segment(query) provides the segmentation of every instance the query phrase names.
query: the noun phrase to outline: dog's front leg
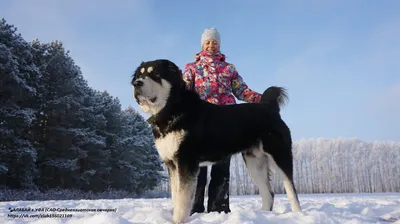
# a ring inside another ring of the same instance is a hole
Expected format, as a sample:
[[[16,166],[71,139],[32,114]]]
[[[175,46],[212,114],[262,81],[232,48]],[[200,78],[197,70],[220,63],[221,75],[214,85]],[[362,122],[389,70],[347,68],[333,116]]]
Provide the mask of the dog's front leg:
[[[165,163],[167,167],[169,176],[169,177],[170,186],[172,203],[173,209],[176,203],[177,187],[177,172],[175,164],[171,161]]]
[[[190,215],[190,212],[193,206],[194,199],[195,195],[197,180],[197,175],[199,171],[198,165],[191,164],[186,161],[184,162],[177,162],[175,180],[176,188],[174,206],[173,219],[174,223],[183,223],[187,222]]]

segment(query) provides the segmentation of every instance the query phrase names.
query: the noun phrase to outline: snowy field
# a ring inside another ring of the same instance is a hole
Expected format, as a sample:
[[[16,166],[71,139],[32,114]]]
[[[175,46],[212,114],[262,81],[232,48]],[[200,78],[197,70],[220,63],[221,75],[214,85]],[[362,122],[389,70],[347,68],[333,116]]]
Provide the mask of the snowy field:
[[[225,224],[234,224],[277,223],[281,224],[288,223],[338,223],[342,224],[349,223],[353,224],[362,223],[400,223],[400,193],[389,193],[387,194],[325,194],[303,195],[299,196],[303,212],[299,213],[291,213],[289,203],[285,195],[276,195],[274,212],[260,211],[261,203],[259,196],[232,196],[231,201],[231,207],[232,213],[228,214],[209,213],[195,214],[190,217],[189,223],[196,224],[204,223]],[[137,224],[152,223],[171,223],[172,217],[171,201],[168,197],[158,199],[130,199],[108,200],[78,200],[56,201],[26,201],[0,202],[0,223],[5,224],[23,223],[44,224],[57,224],[61,223],[76,224],[128,224],[133,223]],[[75,211],[20,212],[11,211],[19,208],[42,209],[56,210],[61,209],[75,209]],[[63,218],[57,217],[23,217],[29,215],[72,215],[72,217]],[[108,211],[89,211],[87,210],[108,209]]]

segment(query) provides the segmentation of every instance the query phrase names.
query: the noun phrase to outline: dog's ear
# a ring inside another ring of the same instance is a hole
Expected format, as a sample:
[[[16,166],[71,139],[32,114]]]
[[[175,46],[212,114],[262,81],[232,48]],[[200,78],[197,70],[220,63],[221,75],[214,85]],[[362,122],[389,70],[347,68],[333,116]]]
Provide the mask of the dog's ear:
[[[174,63],[170,61],[169,62],[168,69],[170,74],[171,74],[176,81],[179,85],[180,88],[186,88],[185,85],[186,85],[183,79],[183,73],[181,69]]]
[[[168,64],[168,68],[170,72],[175,72],[173,73],[178,72],[179,72],[179,70],[175,64],[171,62]]]

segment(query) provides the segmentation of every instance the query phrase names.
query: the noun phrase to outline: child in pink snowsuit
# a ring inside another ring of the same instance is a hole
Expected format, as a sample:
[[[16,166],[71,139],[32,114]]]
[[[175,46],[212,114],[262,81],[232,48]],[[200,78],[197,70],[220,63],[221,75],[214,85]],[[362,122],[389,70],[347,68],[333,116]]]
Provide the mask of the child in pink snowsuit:
[[[220,46],[221,44],[220,35],[215,28],[205,29],[201,37],[201,43],[202,51],[197,54],[194,62],[189,63],[185,66],[185,70],[182,76],[187,88],[196,91],[200,96],[200,98],[211,103],[221,105],[236,104],[235,97],[240,100],[250,103],[258,103],[261,98],[261,94],[250,89],[239,74],[234,65],[225,61],[225,55],[220,52]],[[226,213],[230,212],[229,201],[230,157],[226,161],[213,165],[211,171],[211,178],[208,191],[208,198],[207,211],[211,212],[215,211],[220,212],[222,211]],[[207,174],[207,167],[202,167],[198,176],[198,181],[194,205],[192,209],[192,213],[199,212],[204,212],[204,196]]]

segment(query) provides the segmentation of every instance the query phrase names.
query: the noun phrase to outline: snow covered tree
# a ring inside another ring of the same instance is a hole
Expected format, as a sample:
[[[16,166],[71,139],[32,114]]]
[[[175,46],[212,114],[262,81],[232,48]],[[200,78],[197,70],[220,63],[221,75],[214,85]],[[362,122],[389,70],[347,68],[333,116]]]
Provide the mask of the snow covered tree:
[[[31,44],[35,51],[35,61],[41,72],[41,86],[38,97],[39,105],[35,130],[35,143],[38,153],[38,159],[37,164],[41,174],[39,180],[41,186],[52,187],[73,188],[78,180],[79,160],[84,154],[77,141],[87,134],[86,128],[81,125],[81,120],[82,115],[81,111],[84,98],[87,94],[87,83],[83,78],[79,68],[65,50],[61,42],[55,41],[47,44],[43,44],[36,40]]]
[[[85,152],[85,156],[81,158],[81,170],[82,174],[81,179],[86,183],[81,187],[86,190],[101,191],[108,189],[111,185],[111,166],[110,162],[111,153],[115,148],[117,136],[121,129],[120,115],[121,107],[118,99],[114,98],[105,91],[103,93],[92,89],[90,96],[86,100],[84,107],[86,111],[90,111],[85,118],[82,125],[90,130],[90,135],[88,135],[82,148]]]
[[[35,119],[35,100],[38,84],[39,71],[33,62],[33,58],[30,46],[18,33],[15,27],[6,23],[3,18],[0,22],[0,184],[16,188],[35,188],[34,179],[36,175],[36,170],[35,165],[37,153],[32,143],[32,124]]]
[[[119,100],[105,91],[101,92],[90,88],[84,79],[79,68],[59,40],[48,43],[41,43],[38,39],[28,43],[16,32],[16,28],[6,23],[4,19],[0,23],[0,130],[0,184],[12,188],[31,188],[37,186],[43,190],[50,188],[81,189],[88,191],[104,191],[111,188],[140,192],[150,189],[159,183],[160,179],[161,162],[155,149],[151,130],[141,116],[131,108],[122,112]]]
[[[400,142],[390,141],[381,141],[367,142],[352,138],[347,139],[339,138],[335,139],[317,138],[318,139],[299,140],[294,142],[293,146],[294,168],[294,182],[299,193],[364,193],[387,192],[400,192],[400,166]],[[231,183],[230,188],[233,195],[249,194],[255,186],[250,180],[243,162],[240,158],[240,155],[235,155],[231,164]],[[284,193],[283,183],[277,173],[273,172],[271,185],[276,193]]]
[[[122,112],[122,131],[118,139],[118,142],[112,156],[113,170],[112,169],[113,185],[114,188],[122,189],[132,191],[139,194],[147,190],[150,190],[160,183],[161,179],[162,164],[154,145],[153,136],[150,128],[143,118],[131,107],[129,107]]]

